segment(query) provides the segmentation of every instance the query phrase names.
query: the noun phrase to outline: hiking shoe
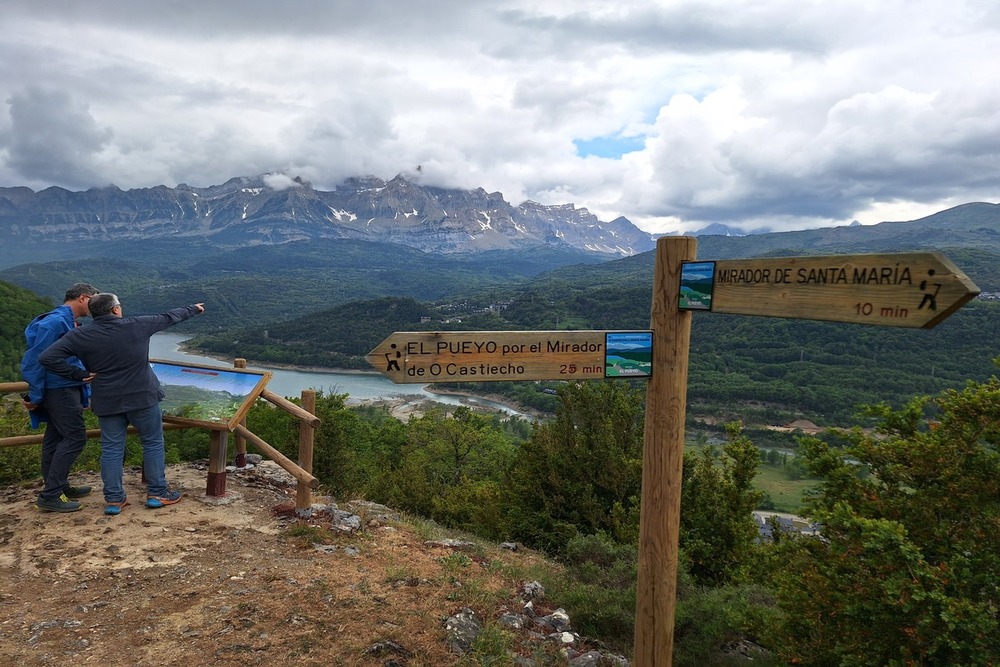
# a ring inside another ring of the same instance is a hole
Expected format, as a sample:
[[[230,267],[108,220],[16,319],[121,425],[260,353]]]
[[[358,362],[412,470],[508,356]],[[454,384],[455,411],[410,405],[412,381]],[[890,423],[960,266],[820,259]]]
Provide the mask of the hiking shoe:
[[[104,514],[113,516],[121,514],[124,507],[129,504],[126,498],[119,502],[115,502],[107,501],[105,505]]]
[[[86,496],[92,491],[92,487],[88,485],[75,486],[71,485],[68,485],[63,488],[63,494],[70,499],[78,499]]]
[[[180,501],[182,496],[181,492],[176,490],[168,490],[166,493],[160,496],[148,496],[146,502],[146,507],[154,509],[174,504]]]
[[[81,502],[70,501],[65,494],[61,494],[58,499],[48,499],[40,497],[36,500],[36,507],[40,510],[46,512],[58,512],[63,513],[74,512],[80,510],[82,506]]]

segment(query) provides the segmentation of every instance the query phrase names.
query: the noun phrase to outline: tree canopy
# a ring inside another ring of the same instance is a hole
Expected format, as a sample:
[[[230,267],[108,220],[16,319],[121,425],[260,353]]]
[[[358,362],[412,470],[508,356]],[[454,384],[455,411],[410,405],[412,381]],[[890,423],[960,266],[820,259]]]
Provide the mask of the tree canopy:
[[[7,282],[0,281],[0,303],[4,304],[0,311],[0,381],[4,382],[21,381],[20,362],[25,350],[24,329],[34,317],[53,308],[54,304],[48,299],[39,297],[27,290]]]
[[[949,390],[937,398],[917,397],[898,411],[881,404],[870,409],[880,420],[875,432],[853,431],[843,443],[806,438],[801,451],[811,472],[823,479],[818,491],[807,513],[821,525],[821,536],[782,540],[774,580],[778,603],[785,613],[785,622],[775,643],[788,657],[809,665],[995,665],[1000,654],[1000,443],[1000,383],[995,376],[984,382],[973,382],[961,390]]]

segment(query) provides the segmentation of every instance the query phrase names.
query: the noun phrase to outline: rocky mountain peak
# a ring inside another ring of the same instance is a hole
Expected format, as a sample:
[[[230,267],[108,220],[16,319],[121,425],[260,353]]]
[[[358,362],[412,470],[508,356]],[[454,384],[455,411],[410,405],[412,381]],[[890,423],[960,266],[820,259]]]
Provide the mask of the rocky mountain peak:
[[[332,191],[316,191],[307,180],[282,174],[234,177],[219,185],[200,188],[184,184],[122,191],[115,185],[78,192],[51,187],[36,193],[27,188],[0,188],[0,238],[6,244],[59,243],[100,240],[137,240],[168,237],[201,237],[231,247],[323,238],[345,238],[402,244],[430,252],[472,252],[540,246],[562,246],[612,256],[628,256],[653,249],[653,238],[622,217],[607,223],[572,203],[549,206],[529,201],[516,206],[507,202],[499,192],[488,193],[482,188],[464,190],[422,186],[399,175],[388,181],[372,176],[348,178]]]
[[[52,187],[37,193],[27,188],[0,188],[0,239],[9,244],[60,243],[100,240],[139,240],[166,237],[203,237],[226,248],[324,238],[342,238],[401,244],[429,252],[471,252],[539,246],[562,246],[610,256],[627,256],[653,249],[653,238],[624,218],[604,223],[586,209],[567,204],[548,206],[529,201],[514,207],[498,192],[487,193],[483,188],[463,190],[421,186],[400,174],[388,181],[372,176],[348,178],[330,192],[315,190],[307,180],[282,174],[234,177],[219,185],[200,188],[181,183],[175,189],[163,185],[124,191],[114,185],[77,192]]]

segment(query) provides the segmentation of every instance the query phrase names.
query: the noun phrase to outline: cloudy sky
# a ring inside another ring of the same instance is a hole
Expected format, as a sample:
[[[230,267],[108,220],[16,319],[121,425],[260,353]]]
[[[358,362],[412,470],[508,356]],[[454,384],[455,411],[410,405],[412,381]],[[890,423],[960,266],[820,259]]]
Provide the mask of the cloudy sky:
[[[61,187],[76,190],[113,184],[125,189],[184,183],[202,188],[239,176],[273,173],[304,177],[317,189],[330,190],[346,177],[372,175],[387,179],[400,174],[427,185],[500,191],[509,202],[573,203],[609,220],[622,214],[650,232],[686,232],[717,222],[752,230],[766,227],[774,230],[913,219],[969,201],[1000,202],[1000,2],[989,0],[342,0],[131,0],[0,0],[0,186]]]

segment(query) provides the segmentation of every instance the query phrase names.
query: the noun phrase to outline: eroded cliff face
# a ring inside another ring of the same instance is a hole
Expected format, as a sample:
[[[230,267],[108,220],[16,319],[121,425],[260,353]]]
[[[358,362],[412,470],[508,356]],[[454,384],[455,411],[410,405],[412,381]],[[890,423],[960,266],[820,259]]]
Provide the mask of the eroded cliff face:
[[[216,243],[235,247],[320,238],[345,238],[402,244],[430,252],[471,252],[539,246],[567,247],[610,256],[628,256],[654,249],[654,239],[624,218],[604,223],[588,211],[571,205],[546,206],[530,201],[514,207],[499,194],[482,190],[451,190],[421,186],[399,176],[387,182],[374,177],[349,179],[332,191],[319,191],[300,179],[281,189],[270,188],[264,177],[234,178],[221,185],[195,189],[185,184],[123,191],[113,186],[76,193],[53,187],[36,193],[27,188],[0,188],[0,239],[5,245],[189,237],[204,237]]]

